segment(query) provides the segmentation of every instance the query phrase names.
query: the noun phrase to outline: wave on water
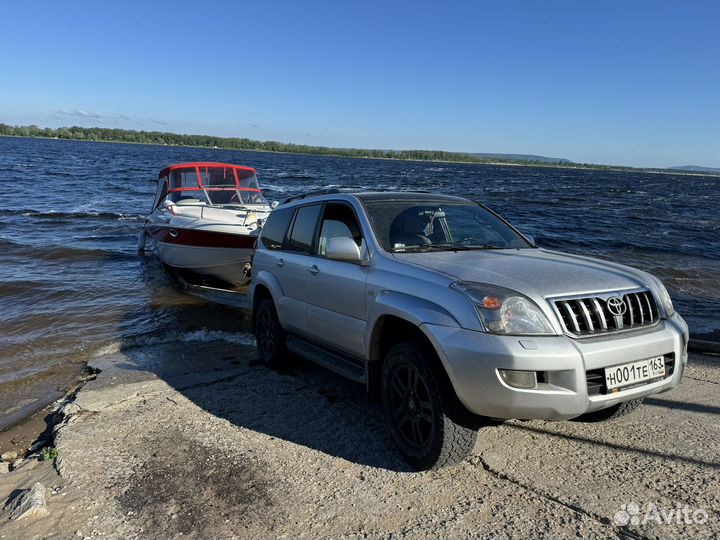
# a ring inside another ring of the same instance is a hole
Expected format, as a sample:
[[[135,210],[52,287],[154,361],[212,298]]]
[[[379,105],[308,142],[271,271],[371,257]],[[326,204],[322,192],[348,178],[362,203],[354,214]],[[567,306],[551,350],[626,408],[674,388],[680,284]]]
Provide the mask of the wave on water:
[[[12,241],[4,238],[0,238],[0,246],[6,254],[26,257],[38,260],[49,261],[58,261],[62,260],[77,261],[96,260],[101,259],[124,260],[133,260],[137,258],[137,254],[133,251],[126,252],[99,248],[84,248],[56,245],[33,246]]]
[[[294,188],[287,186],[281,186],[264,182],[262,186],[263,191],[269,191],[281,193],[285,193],[293,190]]]
[[[138,214],[127,214],[112,212],[67,212],[24,210],[10,210],[8,211],[0,211],[0,214],[11,215],[21,215],[24,217],[30,217],[42,219],[84,219],[105,220],[128,221],[139,221],[145,217]]]
[[[234,332],[208,330],[204,327],[203,329],[179,333],[169,333],[159,336],[152,336],[146,335],[130,337],[121,341],[112,343],[104,346],[97,350],[95,354],[96,357],[117,353],[124,349],[175,343],[184,343],[222,341],[233,344],[254,347],[256,344],[255,336],[249,333],[243,332],[232,333]]]
[[[24,245],[6,238],[0,237],[0,248],[4,249],[9,248],[11,249],[17,247],[24,247]]]
[[[13,281],[0,281],[0,296],[7,297],[14,295],[27,295],[30,291],[45,290],[51,287],[53,283],[49,282],[24,280],[17,280]]]
[[[17,163],[13,164],[8,164],[8,166],[0,167],[0,173],[5,172],[15,172],[19,170],[30,168],[34,168],[36,164],[26,163]]]
[[[275,176],[284,180],[296,180],[317,179],[318,175],[306,173],[288,173],[282,172],[275,175]]]
[[[25,208],[27,209],[0,209],[0,216],[9,216],[7,217],[18,216],[52,220],[63,220],[74,219],[97,220],[132,221],[139,221],[145,218],[145,214],[137,214],[114,212],[89,212],[85,211],[71,212],[53,211],[55,210],[43,211]]]
[[[607,238],[599,247],[596,240],[567,236],[560,237],[548,234],[540,234],[535,236],[536,241],[544,248],[565,251],[579,250],[586,255],[588,250],[593,250],[596,257],[598,253],[629,252],[668,255],[681,253],[685,255],[691,255],[699,259],[720,260],[720,253],[714,253],[710,251],[698,253],[694,246],[690,245],[671,246],[655,244],[642,244],[619,239]]]

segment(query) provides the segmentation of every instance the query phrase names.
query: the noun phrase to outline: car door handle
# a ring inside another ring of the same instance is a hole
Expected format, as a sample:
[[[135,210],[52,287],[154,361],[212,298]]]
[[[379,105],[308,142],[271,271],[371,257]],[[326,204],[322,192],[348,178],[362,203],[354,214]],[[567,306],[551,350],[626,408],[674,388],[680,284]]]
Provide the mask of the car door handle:
[[[276,261],[276,265],[281,268],[285,266],[284,260],[283,259],[279,259],[277,260]]]
[[[309,272],[314,275],[318,274],[320,270],[318,269],[317,265],[313,265],[308,268],[308,270]]]

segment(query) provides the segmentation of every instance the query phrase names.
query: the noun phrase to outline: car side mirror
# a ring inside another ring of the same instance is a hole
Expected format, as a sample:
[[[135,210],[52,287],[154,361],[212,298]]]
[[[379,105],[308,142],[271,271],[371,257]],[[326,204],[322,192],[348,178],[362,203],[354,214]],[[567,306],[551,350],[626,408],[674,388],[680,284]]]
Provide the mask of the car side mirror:
[[[533,235],[526,234],[524,235],[527,240],[534,245],[536,244],[535,239]]]
[[[279,201],[275,200],[273,201],[272,201],[270,205],[272,209],[275,209],[278,205],[279,207]]]
[[[325,250],[325,254],[328,259],[341,261],[358,263],[361,261],[360,250],[355,241],[347,237],[335,237],[328,240]]]

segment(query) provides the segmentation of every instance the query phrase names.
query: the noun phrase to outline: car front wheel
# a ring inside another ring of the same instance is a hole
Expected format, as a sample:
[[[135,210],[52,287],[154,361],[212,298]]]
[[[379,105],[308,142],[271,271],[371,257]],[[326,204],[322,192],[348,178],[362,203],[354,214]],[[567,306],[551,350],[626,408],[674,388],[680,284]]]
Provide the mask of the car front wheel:
[[[476,439],[479,419],[464,409],[440,373],[435,373],[430,361],[430,355],[435,353],[422,343],[412,341],[395,345],[387,353],[383,366],[382,395],[383,407],[393,440],[407,461],[417,469],[434,469],[460,462],[471,452]]]

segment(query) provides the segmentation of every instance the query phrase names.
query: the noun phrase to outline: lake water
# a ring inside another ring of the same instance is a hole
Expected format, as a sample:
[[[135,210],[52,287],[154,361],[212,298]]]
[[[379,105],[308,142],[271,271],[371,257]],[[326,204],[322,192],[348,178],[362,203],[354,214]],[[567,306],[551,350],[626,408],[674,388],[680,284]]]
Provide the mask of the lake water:
[[[484,202],[544,247],[603,257],[647,270],[662,278],[694,335],[720,331],[720,178],[712,177],[525,167],[407,162],[185,148],[0,137],[0,179],[5,193],[0,200],[0,429],[54,398],[76,378],[88,357],[123,347],[176,341],[189,343],[217,339],[244,344],[252,340],[244,313],[175,291],[154,258],[137,255],[137,236],[152,202],[158,170],[173,162],[211,160],[254,166],[269,200],[303,192],[329,188],[344,190],[426,190],[461,195]]]

